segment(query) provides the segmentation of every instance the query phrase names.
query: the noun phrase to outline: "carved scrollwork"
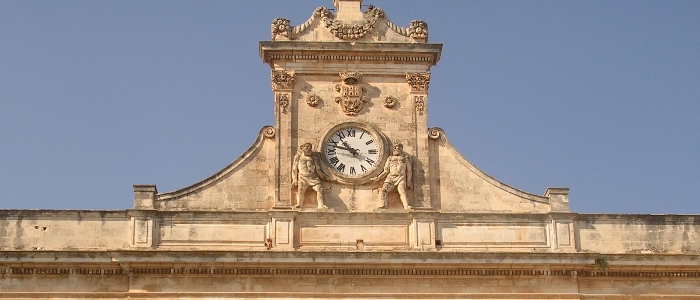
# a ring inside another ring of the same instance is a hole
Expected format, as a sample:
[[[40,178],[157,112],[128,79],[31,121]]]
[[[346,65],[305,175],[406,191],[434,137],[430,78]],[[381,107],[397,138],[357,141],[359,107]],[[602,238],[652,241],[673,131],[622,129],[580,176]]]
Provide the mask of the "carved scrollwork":
[[[271,79],[272,89],[276,91],[277,90],[288,90],[293,88],[294,78],[294,74],[283,71],[273,71],[271,74]]]
[[[292,29],[290,24],[290,20],[282,18],[277,18],[272,22],[271,26],[271,30],[272,40],[276,40],[277,36],[282,36],[286,38],[287,39],[291,39],[292,37]]]
[[[433,127],[428,130],[428,137],[431,139],[437,139],[441,137],[443,131],[442,129],[437,127]]]
[[[415,96],[414,99],[415,108],[416,112],[420,115],[423,115],[425,111],[425,97],[423,96]]]
[[[311,94],[307,96],[306,103],[311,107],[315,107],[319,104],[320,100],[320,98],[318,95],[314,94]]]
[[[430,73],[407,73],[406,76],[407,81],[411,88],[411,92],[424,91],[428,91],[429,87],[430,77]]]
[[[427,41],[428,37],[428,27],[426,22],[421,20],[414,20],[409,23],[409,37],[413,39],[419,39]]]
[[[387,108],[393,108],[397,104],[397,100],[395,97],[391,96],[386,96],[383,101],[383,105]]]
[[[271,126],[266,126],[263,130],[263,136],[267,138],[273,138],[275,135],[275,128]]]

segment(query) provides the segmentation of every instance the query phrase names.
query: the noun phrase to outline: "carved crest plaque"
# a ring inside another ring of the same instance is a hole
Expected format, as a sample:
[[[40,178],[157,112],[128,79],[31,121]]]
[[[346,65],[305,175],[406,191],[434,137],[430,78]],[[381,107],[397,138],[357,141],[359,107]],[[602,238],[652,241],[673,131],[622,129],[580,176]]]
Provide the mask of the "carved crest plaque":
[[[362,85],[357,84],[362,76],[361,72],[349,72],[343,71],[340,75],[343,83],[336,85],[335,89],[337,94],[335,102],[339,104],[344,113],[349,116],[355,116],[361,111],[367,101],[367,97],[363,94],[366,92],[366,87]]]

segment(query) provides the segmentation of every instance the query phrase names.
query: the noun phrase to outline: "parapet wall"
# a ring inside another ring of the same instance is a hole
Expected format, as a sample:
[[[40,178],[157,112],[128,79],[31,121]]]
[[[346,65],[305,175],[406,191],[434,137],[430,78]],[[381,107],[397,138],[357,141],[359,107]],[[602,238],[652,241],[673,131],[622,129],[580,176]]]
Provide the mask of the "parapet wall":
[[[359,213],[303,212],[287,210],[263,212],[169,212],[150,210],[100,211],[14,210],[0,210],[0,251],[77,251],[144,250],[261,250],[284,251],[306,250],[321,251],[434,251],[457,252],[580,252],[610,254],[700,254],[700,215],[630,215],[557,213],[541,214],[499,214],[412,212]]]

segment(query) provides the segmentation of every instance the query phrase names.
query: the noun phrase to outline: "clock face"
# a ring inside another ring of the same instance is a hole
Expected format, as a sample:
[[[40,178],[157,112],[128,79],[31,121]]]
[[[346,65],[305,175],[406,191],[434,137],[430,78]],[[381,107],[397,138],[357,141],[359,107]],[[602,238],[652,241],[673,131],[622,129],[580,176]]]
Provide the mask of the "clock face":
[[[383,149],[383,141],[378,134],[374,134],[367,128],[358,124],[348,124],[348,125],[337,127],[327,134],[322,146],[322,154],[324,155],[327,166],[337,174],[347,178],[357,178],[362,177],[371,173],[375,170],[381,161]]]

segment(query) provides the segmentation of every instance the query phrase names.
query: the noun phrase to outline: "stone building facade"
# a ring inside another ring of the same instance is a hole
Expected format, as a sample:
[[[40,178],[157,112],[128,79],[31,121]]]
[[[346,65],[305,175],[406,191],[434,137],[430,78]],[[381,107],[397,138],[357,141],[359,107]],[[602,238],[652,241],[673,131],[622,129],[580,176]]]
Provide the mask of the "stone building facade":
[[[134,209],[115,211],[0,210],[0,299],[382,299],[700,299],[700,215],[641,215],[579,214],[569,211],[568,188],[548,188],[543,196],[523,192],[492,178],[458,154],[441,128],[428,128],[430,68],[438,63],[443,45],[428,43],[428,24],[417,19],[404,28],[392,23],[379,7],[361,8],[362,0],[334,0],[335,12],[323,7],[314,10],[309,20],[295,27],[283,17],[272,21],[270,41],[260,42],[260,58],[270,66],[275,106],[275,125],[263,127],[253,145],[235,161],[205,180],[172,192],[159,193],[154,185],[134,185]]]

